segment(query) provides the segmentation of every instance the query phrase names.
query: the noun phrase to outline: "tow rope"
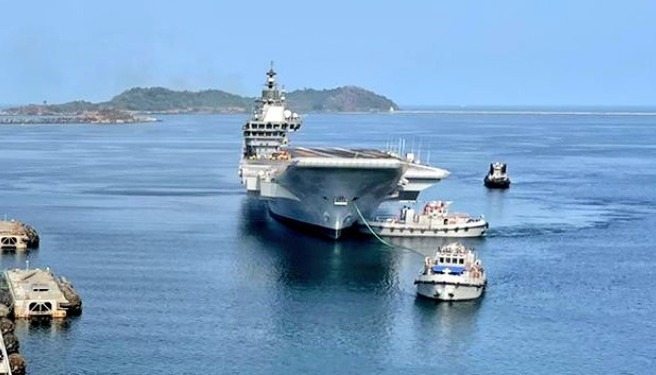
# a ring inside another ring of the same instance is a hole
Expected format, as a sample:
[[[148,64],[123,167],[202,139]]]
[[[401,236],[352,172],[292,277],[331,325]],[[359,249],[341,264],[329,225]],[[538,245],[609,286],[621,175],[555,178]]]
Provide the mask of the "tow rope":
[[[370,232],[378,240],[383,244],[391,248],[394,248],[395,246],[386,241],[379,236],[371,227],[359,209],[356,203],[354,201],[353,204],[359,216],[361,221],[363,222]]]

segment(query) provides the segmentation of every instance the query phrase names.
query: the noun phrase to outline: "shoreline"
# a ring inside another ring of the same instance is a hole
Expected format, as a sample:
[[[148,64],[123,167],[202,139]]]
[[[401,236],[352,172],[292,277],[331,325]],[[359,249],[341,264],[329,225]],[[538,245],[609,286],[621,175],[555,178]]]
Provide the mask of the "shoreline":
[[[129,119],[101,119],[76,116],[41,117],[37,117],[29,118],[17,116],[9,116],[3,117],[0,114],[0,125],[69,125],[82,124],[105,125],[138,124],[145,124],[149,123],[160,122],[161,120],[152,117],[148,117]]]

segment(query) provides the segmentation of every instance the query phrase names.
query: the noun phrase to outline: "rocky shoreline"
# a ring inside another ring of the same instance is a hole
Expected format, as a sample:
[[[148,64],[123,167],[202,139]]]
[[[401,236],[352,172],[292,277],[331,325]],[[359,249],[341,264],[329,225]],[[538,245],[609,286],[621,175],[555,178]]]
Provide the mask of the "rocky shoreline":
[[[104,109],[96,111],[87,111],[77,114],[61,114],[57,115],[49,114],[4,114],[0,111],[0,125],[50,124],[136,124],[157,122],[159,120],[153,117],[141,116],[135,115],[129,112],[112,109]]]

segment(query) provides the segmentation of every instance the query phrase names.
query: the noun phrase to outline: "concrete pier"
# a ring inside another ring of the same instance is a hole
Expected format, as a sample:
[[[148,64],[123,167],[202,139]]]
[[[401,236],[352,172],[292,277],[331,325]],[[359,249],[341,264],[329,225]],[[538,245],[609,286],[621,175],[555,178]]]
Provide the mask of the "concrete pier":
[[[39,237],[36,231],[30,226],[19,221],[11,219],[13,220],[0,220],[0,250],[5,251],[24,251],[29,249],[38,247],[39,241]]]
[[[73,287],[65,278],[56,276],[49,268],[43,269],[12,269],[4,272],[4,277],[12,299],[13,314],[15,318],[47,317],[56,319],[60,319],[81,313],[82,305],[79,295],[75,291]]]

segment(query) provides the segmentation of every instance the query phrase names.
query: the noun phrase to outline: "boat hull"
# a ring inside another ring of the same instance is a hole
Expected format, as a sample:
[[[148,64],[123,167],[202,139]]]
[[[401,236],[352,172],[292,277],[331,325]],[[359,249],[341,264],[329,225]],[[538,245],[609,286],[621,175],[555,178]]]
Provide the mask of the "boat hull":
[[[362,224],[359,228],[361,233],[370,233],[372,229],[377,235],[385,237],[425,237],[448,238],[462,238],[481,237],[485,235],[488,228],[489,224],[482,219],[481,222],[471,223],[426,226],[420,225],[412,225],[399,223],[377,222],[368,222],[369,226]]]
[[[485,176],[484,181],[484,185],[488,188],[501,189],[505,189],[509,188],[511,183],[510,179],[491,179]]]
[[[352,167],[300,167],[291,165],[277,179],[277,183],[285,187],[297,199],[281,198],[269,198],[267,202],[269,211],[273,217],[312,228],[317,232],[337,240],[361,219],[361,215],[365,217],[370,216],[396,187],[403,173],[402,165],[380,168]]]
[[[419,279],[414,282],[417,284],[417,294],[424,297],[441,301],[462,301],[480,298],[486,287],[486,282],[478,283],[461,283],[454,281],[445,281],[437,279],[429,279],[421,280]]]

